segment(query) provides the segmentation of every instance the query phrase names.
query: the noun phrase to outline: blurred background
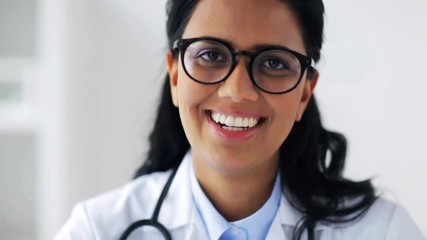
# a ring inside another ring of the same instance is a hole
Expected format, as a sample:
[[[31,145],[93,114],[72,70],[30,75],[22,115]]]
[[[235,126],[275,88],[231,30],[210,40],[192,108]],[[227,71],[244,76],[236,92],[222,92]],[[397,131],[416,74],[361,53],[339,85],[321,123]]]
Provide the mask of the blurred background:
[[[78,202],[119,186],[130,180],[134,171],[143,161],[147,147],[147,135],[152,127],[161,83],[165,72],[164,56],[166,51],[165,26],[165,0],[150,1],[142,0],[0,0],[0,239],[28,240],[51,239],[70,215],[72,207]],[[325,40],[322,61],[317,65],[322,75],[316,90],[325,125],[329,128],[343,133],[349,138],[349,151],[345,175],[356,180],[372,178],[380,193],[404,205],[427,236],[427,203],[426,146],[427,126],[425,60],[427,53],[427,23],[424,11],[427,7],[426,0],[366,0],[356,1],[324,0],[327,10]]]

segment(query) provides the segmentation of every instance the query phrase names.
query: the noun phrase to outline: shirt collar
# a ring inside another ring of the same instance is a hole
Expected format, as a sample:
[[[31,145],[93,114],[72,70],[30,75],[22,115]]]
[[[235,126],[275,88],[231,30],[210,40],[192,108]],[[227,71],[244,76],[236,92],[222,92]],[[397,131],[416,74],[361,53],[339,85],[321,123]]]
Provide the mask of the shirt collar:
[[[265,239],[266,236],[279,208],[281,196],[280,175],[279,173],[276,177],[272,193],[268,200],[258,211],[244,219],[232,223],[240,228],[245,229],[250,237],[250,239]]]
[[[280,173],[276,178],[272,193],[266,203],[255,213],[243,219],[230,223],[218,212],[203,191],[195,176],[192,164],[190,164],[190,182],[193,199],[210,239],[218,239],[226,229],[233,225],[238,228],[244,230],[249,239],[263,239],[265,238],[279,208],[281,198]]]
[[[220,235],[229,227],[229,223],[222,217],[212,204],[203,191],[195,176],[194,170],[191,163],[190,166],[190,183],[192,194],[193,200],[195,204],[207,232],[209,236],[209,239],[219,239]]]

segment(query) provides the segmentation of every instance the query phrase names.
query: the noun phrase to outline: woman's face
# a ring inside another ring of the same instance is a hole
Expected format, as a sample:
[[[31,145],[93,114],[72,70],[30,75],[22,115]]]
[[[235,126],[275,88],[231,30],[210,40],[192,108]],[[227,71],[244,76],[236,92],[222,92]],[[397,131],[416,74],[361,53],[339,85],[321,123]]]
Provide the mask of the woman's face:
[[[194,161],[206,168],[228,174],[240,174],[251,171],[258,171],[266,168],[277,169],[278,151],[280,146],[287,137],[295,121],[300,119],[305,109],[317,79],[317,74],[313,80],[307,81],[305,73],[298,87],[289,93],[276,95],[263,92],[252,83],[247,70],[249,59],[245,56],[239,56],[238,64],[230,76],[224,81],[218,84],[206,85],[195,82],[185,74],[180,58],[174,58],[168,53],[168,69],[170,77],[171,90],[174,103],[178,108],[184,129],[191,146]],[[301,32],[296,18],[287,5],[277,0],[232,0],[200,0],[185,30],[182,38],[213,37],[225,40],[231,43],[234,49],[253,51],[260,45],[280,45],[301,53],[306,54]],[[254,127],[240,131],[233,129],[226,129],[214,122],[212,118],[218,118],[223,115],[235,120],[241,118],[242,122],[259,122]]]

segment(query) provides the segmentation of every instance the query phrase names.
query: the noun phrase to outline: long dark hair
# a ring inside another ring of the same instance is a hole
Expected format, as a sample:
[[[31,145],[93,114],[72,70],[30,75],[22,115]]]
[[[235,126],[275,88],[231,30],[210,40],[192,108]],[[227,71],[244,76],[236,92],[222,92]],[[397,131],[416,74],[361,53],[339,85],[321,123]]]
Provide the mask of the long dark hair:
[[[350,222],[364,214],[376,199],[375,191],[370,181],[354,182],[344,178],[342,174],[344,166],[347,145],[344,136],[338,133],[325,130],[322,125],[319,111],[313,95],[300,122],[295,123],[289,135],[280,148],[279,157],[283,191],[289,202],[302,213],[303,217],[294,232],[294,239],[300,239],[303,232],[307,230],[308,239],[314,239],[314,229],[317,223],[322,222],[326,224]],[[183,130],[178,110],[172,102],[168,75],[166,75],[158,108],[156,121],[149,138],[150,147],[146,161],[136,172],[135,177],[158,171],[164,171],[178,166],[189,149],[190,145]],[[317,62],[320,58],[320,52],[323,41],[323,22],[324,6],[322,0],[282,0],[292,9],[298,20],[303,33],[303,37],[307,55]],[[181,37],[199,0],[168,0],[167,7],[167,34],[169,42],[169,48],[171,51],[173,42]]]

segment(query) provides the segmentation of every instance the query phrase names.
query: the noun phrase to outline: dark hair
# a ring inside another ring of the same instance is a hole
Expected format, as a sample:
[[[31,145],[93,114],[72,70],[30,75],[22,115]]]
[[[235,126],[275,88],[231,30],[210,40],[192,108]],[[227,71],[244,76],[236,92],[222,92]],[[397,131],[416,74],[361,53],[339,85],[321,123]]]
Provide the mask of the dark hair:
[[[294,239],[300,239],[303,232],[307,230],[309,240],[314,239],[314,229],[317,222],[332,223],[341,223],[353,221],[363,215],[376,199],[374,188],[369,180],[360,182],[354,182],[344,178],[342,174],[344,166],[346,151],[346,140],[342,134],[325,130],[321,123],[320,114],[314,96],[309,102],[306,110],[300,122],[295,123],[289,135],[280,148],[279,160],[283,192],[290,203],[304,215],[294,232]],[[161,100],[157,112],[157,116],[154,128],[149,137],[150,147],[146,161],[136,172],[135,177],[157,171],[164,171],[178,166],[189,149],[190,145],[183,130],[178,110],[172,103],[168,76],[166,76],[162,90]],[[308,56],[312,58],[317,62],[320,58],[320,52],[323,40],[323,22],[324,6],[322,0],[282,0],[292,9],[299,22]],[[167,33],[169,44],[171,50],[173,42],[181,37],[199,0],[168,0],[167,7]]]

